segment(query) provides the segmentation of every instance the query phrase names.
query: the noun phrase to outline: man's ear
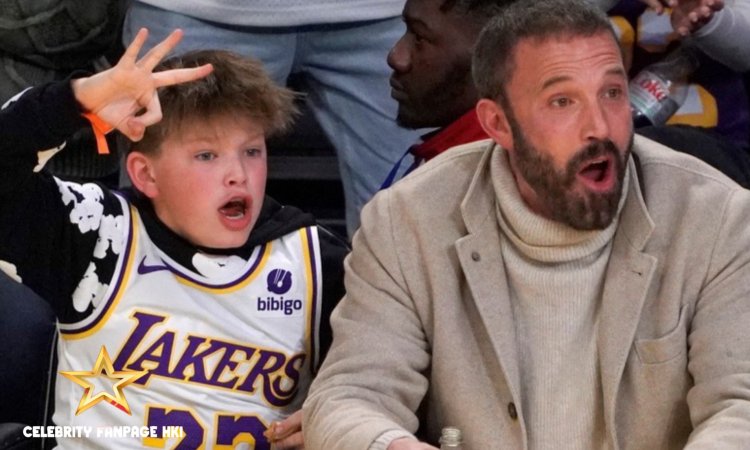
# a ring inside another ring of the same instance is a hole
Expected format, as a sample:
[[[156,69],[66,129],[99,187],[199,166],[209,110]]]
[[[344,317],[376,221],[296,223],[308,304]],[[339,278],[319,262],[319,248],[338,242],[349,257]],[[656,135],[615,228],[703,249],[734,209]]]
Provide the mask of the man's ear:
[[[507,150],[513,150],[513,134],[505,112],[496,101],[485,98],[481,98],[476,105],[476,112],[480,123],[485,132],[498,144]]]
[[[129,176],[134,187],[148,198],[152,199],[159,193],[157,188],[153,171],[153,164],[151,158],[144,154],[138,151],[132,151],[127,155],[126,164],[126,168]]]

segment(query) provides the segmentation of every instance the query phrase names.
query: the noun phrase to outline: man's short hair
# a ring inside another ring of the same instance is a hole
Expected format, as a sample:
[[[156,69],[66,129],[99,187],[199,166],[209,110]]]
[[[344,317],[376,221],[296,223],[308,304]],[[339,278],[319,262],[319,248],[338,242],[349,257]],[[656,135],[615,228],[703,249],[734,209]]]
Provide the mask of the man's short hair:
[[[197,50],[166,59],[156,67],[154,71],[197,67],[209,63],[213,65],[213,72],[205,78],[196,81],[159,88],[158,92],[163,118],[160,122],[147,128],[142,140],[132,145],[130,149],[149,154],[155,154],[165,139],[175,133],[182,132],[187,124],[228,115],[249,118],[261,126],[267,137],[286,130],[290,127],[297,113],[297,109],[294,103],[295,95],[291,90],[277,85],[264,70],[260,61],[228,51],[220,50]]]
[[[591,36],[604,32],[610,33],[617,43],[617,38],[606,14],[587,0],[521,0],[513,3],[489,21],[481,33],[473,55],[472,72],[479,97],[499,100],[502,104],[507,105],[505,88],[515,68],[515,59],[522,55],[515,55],[516,47],[520,40],[530,38],[544,40],[553,37]]]

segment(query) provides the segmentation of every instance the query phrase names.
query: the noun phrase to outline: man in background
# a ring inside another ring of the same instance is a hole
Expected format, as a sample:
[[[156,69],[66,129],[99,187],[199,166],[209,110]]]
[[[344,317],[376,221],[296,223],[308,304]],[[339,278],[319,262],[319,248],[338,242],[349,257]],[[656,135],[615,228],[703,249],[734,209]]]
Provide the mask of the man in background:
[[[402,15],[407,31],[395,44],[388,55],[388,63],[393,71],[390,80],[392,97],[398,101],[397,123],[403,127],[414,129],[433,128],[438,129],[423,136],[421,141],[410,147],[402,159],[391,171],[382,187],[387,187],[422,163],[431,159],[451,147],[488,138],[478,122],[474,107],[478,99],[471,75],[471,57],[474,46],[482,28],[491,18],[514,0],[407,0]]]

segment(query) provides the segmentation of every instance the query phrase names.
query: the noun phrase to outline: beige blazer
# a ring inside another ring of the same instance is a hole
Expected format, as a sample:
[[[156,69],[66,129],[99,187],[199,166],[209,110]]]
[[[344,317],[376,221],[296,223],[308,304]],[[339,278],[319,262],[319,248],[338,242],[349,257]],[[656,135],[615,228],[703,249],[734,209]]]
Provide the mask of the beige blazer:
[[[464,431],[466,450],[527,449],[526,430],[520,396],[521,377],[496,213],[496,198],[489,174],[490,152],[502,151],[488,140],[452,149],[373,199],[363,211],[362,224],[346,262],[346,295],[332,316],[334,343],[305,403],[305,434],[307,449],[344,450],[367,449],[381,434],[406,435],[420,430],[421,437],[436,443],[442,425],[456,425]],[[750,193],[696,159],[636,136],[631,164],[629,190],[615,237],[602,297],[597,345],[600,355],[605,421],[611,449],[750,449]],[[575,448],[574,443],[560,442],[560,448]]]

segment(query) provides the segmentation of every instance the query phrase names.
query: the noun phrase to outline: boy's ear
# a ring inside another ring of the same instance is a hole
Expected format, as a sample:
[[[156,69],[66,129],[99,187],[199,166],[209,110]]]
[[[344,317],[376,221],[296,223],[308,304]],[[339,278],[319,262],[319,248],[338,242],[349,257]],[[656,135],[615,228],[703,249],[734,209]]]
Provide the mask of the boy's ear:
[[[137,151],[132,151],[127,155],[126,162],[126,168],[129,176],[135,188],[147,197],[151,199],[155,197],[158,193],[158,189],[155,182],[155,178],[153,172],[153,167],[151,159],[146,155]]]
[[[485,98],[481,98],[476,105],[476,112],[480,123],[485,132],[498,144],[507,150],[513,150],[513,134],[505,112],[496,101]]]

